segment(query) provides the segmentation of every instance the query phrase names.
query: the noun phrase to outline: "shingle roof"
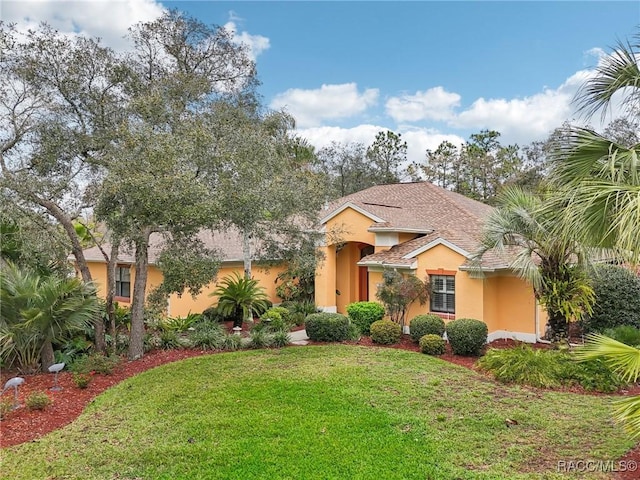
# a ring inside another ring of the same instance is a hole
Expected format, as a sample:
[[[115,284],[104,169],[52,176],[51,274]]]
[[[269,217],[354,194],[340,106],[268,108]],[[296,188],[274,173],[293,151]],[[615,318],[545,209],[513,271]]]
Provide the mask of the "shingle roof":
[[[233,229],[225,231],[218,231],[204,230],[199,233],[198,237],[204,244],[207,248],[216,250],[220,255],[222,261],[229,262],[242,261],[242,244],[241,237],[237,230]],[[149,255],[149,264],[155,264],[162,249],[165,241],[160,233],[153,233],[150,238]],[[121,247],[118,257],[118,263],[129,264],[135,263],[134,250],[131,248]],[[105,262],[104,258],[98,247],[92,247],[83,251],[87,261]],[[106,244],[102,247],[109,253],[110,246]]]
[[[361,260],[360,264],[385,264],[410,266],[416,259],[411,253],[440,239],[453,245],[470,255],[477,250],[484,222],[494,208],[459,194],[447,190],[427,182],[416,182],[375,186],[339,199],[330,204],[326,212],[326,218],[330,218],[333,212],[337,212],[346,205],[353,205],[384,221],[371,223],[370,230],[415,231],[425,235],[395,246],[388,250],[369,255]],[[509,259],[492,251],[483,256],[482,267],[486,269],[506,268]]]
[[[326,213],[332,212],[347,204],[353,204],[377,217],[386,221],[371,225],[375,228],[386,228],[391,230],[408,229],[427,231],[451,227],[456,228],[460,221],[467,218],[473,219],[476,224],[478,219],[483,219],[491,212],[492,207],[459,194],[447,190],[427,182],[416,182],[375,186],[338,199],[329,205]]]

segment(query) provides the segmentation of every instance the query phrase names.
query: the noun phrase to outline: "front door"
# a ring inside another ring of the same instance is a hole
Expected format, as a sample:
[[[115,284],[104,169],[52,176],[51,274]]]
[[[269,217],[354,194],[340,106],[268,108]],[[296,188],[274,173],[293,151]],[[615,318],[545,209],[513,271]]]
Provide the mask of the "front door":
[[[368,275],[368,267],[364,266],[358,266],[359,280],[359,301],[369,301]]]
[[[359,266],[358,269],[359,301],[369,301],[369,284],[368,267],[363,266]],[[374,253],[374,247],[370,245],[364,245],[360,250],[360,260],[366,256]]]

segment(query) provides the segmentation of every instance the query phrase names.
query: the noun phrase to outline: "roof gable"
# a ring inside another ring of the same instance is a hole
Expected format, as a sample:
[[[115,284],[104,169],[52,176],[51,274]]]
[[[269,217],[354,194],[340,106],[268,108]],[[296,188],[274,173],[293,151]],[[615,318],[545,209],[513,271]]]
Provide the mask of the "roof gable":
[[[372,213],[361,207],[351,202],[347,202],[341,206],[331,212],[321,219],[320,222],[322,224],[326,224],[330,220],[334,218],[347,209],[351,209],[370,219],[374,222],[379,223],[384,223],[385,220]]]
[[[406,259],[410,259],[414,258],[427,251],[439,245],[442,245],[459,254],[463,256],[468,259],[471,258],[472,254],[464,249],[449,241],[441,237],[439,237],[426,244],[408,253],[401,258]]]

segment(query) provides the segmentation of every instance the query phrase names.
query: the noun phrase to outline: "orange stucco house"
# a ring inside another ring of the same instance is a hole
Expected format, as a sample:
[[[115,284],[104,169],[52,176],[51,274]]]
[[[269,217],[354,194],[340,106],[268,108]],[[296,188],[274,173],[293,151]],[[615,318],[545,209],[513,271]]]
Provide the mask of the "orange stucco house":
[[[483,259],[481,276],[471,271],[470,258],[477,248],[484,220],[493,208],[427,182],[417,182],[375,186],[339,199],[326,206],[321,214],[320,225],[325,235],[325,242],[318,247],[325,256],[316,273],[315,294],[316,305],[326,311],[346,313],[346,306],[353,302],[367,300],[376,301],[377,286],[382,282],[382,272],[387,268],[429,279],[433,289],[429,304],[411,306],[406,322],[420,313],[436,313],[447,321],[457,318],[476,318],[488,324],[489,339],[512,338],[533,343],[543,335],[546,325],[546,314],[537,304],[531,287],[507,268],[508,260],[490,252]],[[223,259],[217,279],[243,270],[240,236],[235,232],[207,232],[199,234],[205,245],[218,250]],[[167,314],[171,316],[184,316],[191,312],[201,312],[216,302],[209,294],[217,287],[213,282],[194,299],[187,292],[181,296],[172,295],[168,301]],[[130,301],[135,275],[133,252],[120,251],[116,273],[116,300],[126,306]],[[282,301],[275,295],[276,277],[285,266],[261,267],[258,262],[253,269],[253,277],[258,280],[274,304]],[[106,285],[106,263],[98,247],[84,251],[91,271],[99,289]],[[148,292],[162,281],[162,274],[155,264],[162,245],[162,236],[154,234],[151,239]]]
[[[206,247],[216,250],[221,258],[221,263],[216,279],[221,279],[234,272],[243,273],[242,246],[241,237],[237,231],[230,230],[225,232],[203,231],[198,235]],[[194,298],[187,292],[179,296],[173,293],[168,300],[166,312],[170,317],[185,316],[190,313],[200,313],[217,302],[216,298],[209,295],[216,289],[216,283],[211,283],[203,289],[201,293]],[[135,261],[134,252],[123,247],[119,253],[116,271],[116,296],[115,300],[125,307],[130,305],[135,277]],[[265,288],[265,292],[275,304],[281,301],[276,294],[276,276],[284,270],[284,266],[266,266],[257,262],[252,265],[252,276]],[[105,297],[104,289],[107,283],[107,264],[98,247],[93,247],[83,251],[100,296]],[[162,274],[156,265],[159,254],[163,246],[163,239],[161,235],[153,233],[150,238],[148,282],[146,290],[147,294],[162,282]],[[104,245],[105,252],[110,250],[109,245]]]
[[[433,290],[429,305],[412,304],[406,321],[421,313],[436,313],[446,321],[458,318],[476,318],[488,324],[489,339],[512,338],[533,343],[545,333],[546,317],[536,302],[532,287],[508,270],[507,259],[490,252],[483,258],[482,275],[471,271],[470,259],[477,248],[484,220],[493,208],[427,182],[417,182],[376,186],[344,197],[327,206],[321,220],[322,229],[327,233],[325,243],[319,247],[326,257],[316,274],[315,298],[317,305],[325,311],[345,313],[347,304],[357,301],[376,300],[377,286],[382,283],[382,271],[387,268],[429,279]]]

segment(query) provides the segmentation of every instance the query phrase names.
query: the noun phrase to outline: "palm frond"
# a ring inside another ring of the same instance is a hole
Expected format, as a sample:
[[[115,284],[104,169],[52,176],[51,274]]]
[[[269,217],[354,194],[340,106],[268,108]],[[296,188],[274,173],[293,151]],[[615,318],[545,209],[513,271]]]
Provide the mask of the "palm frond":
[[[640,396],[631,396],[614,402],[614,420],[622,424],[625,428],[625,429],[634,439],[640,437]]]
[[[618,144],[603,136],[589,129],[574,127],[568,133],[565,139],[556,145],[552,154],[552,164],[551,181],[560,186],[576,185],[585,180],[595,178],[623,185],[640,185],[640,171],[639,156],[640,144],[628,147]]]
[[[630,43],[618,42],[616,48],[608,55],[601,59],[593,77],[588,80],[576,95],[575,100],[580,110],[590,117],[600,110],[603,119],[615,93],[626,88],[633,89],[631,93],[625,97],[624,104],[627,109],[633,109],[640,99],[640,70],[638,63],[639,45]]]
[[[635,382],[640,376],[640,349],[626,345],[601,334],[590,334],[587,338],[587,343],[582,347],[576,350],[576,356],[580,359],[603,358],[616,373],[620,375],[623,380],[629,382]]]

